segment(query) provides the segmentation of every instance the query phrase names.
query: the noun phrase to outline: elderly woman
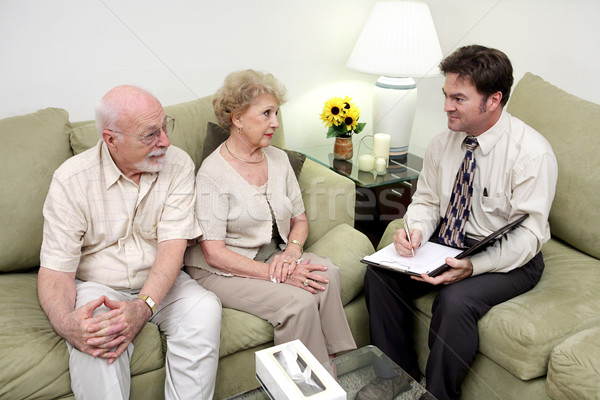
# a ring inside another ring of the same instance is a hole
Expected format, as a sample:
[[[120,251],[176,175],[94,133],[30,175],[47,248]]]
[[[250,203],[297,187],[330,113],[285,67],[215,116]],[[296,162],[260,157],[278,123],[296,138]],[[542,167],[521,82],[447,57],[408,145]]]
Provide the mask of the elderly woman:
[[[299,186],[286,153],[269,145],[279,125],[277,118],[279,107],[284,101],[285,90],[272,75],[247,70],[230,74],[216,94],[213,105],[219,124],[230,132],[228,139],[206,158],[197,175],[197,217],[201,224],[203,232],[199,245],[189,248],[185,259],[186,271],[204,287],[218,295],[224,307],[240,310],[259,316],[273,325],[275,345],[299,338],[319,361],[327,361],[329,355],[356,347],[344,313],[340,297],[340,271],[326,258],[303,252],[303,245],[308,235],[308,224]]]

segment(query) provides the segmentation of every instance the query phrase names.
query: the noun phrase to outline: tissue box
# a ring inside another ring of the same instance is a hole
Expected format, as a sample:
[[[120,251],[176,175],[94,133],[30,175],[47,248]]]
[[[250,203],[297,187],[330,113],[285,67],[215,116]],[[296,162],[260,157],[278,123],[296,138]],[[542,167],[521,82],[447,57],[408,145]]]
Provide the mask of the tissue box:
[[[325,369],[299,339],[260,351],[255,353],[256,371],[257,378],[271,399],[278,400],[286,399],[291,400],[303,399],[318,400],[346,400],[346,393],[336,381]],[[306,366],[310,367],[310,376],[316,387],[302,382],[296,383],[289,374],[290,369],[283,359],[283,352],[294,351],[297,356],[296,363],[300,370],[306,372]]]

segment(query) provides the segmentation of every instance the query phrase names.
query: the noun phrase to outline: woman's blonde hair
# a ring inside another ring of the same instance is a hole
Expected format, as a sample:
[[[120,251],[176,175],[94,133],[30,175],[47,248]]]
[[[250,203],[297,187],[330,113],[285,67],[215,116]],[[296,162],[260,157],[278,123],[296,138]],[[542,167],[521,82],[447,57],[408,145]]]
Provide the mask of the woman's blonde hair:
[[[219,124],[222,127],[229,130],[233,124],[232,119],[232,113],[240,114],[244,112],[251,104],[256,97],[260,95],[272,95],[281,106],[285,101],[286,88],[271,74],[258,72],[254,70],[250,69],[231,73],[226,77],[222,86],[216,93],[213,102],[214,111]]]

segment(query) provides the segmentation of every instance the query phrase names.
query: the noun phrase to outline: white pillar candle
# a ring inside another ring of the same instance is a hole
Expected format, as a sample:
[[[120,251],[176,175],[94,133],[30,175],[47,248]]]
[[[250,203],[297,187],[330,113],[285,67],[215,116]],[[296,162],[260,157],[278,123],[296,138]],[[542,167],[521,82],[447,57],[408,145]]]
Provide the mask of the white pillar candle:
[[[374,136],[374,143],[373,147],[374,151],[374,157],[384,157],[388,158],[389,156],[391,137],[389,134],[381,133],[375,133]]]
[[[386,173],[387,165],[387,157],[376,157],[375,160],[375,169],[378,175],[379,174],[384,174]]]
[[[359,156],[358,165],[359,166],[359,170],[367,172],[369,172],[373,170],[375,166],[375,158],[370,154],[364,154]]]

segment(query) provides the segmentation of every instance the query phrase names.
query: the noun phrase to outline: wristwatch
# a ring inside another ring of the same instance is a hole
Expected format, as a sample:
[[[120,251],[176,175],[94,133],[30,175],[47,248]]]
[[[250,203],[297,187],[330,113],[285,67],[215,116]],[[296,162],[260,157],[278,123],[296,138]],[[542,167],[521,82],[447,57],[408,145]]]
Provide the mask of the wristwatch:
[[[152,298],[150,296],[146,295],[139,294],[138,297],[140,299],[146,303],[150,308],[152,312],[152,316],[155,313],[156,309],[156,304]]]

